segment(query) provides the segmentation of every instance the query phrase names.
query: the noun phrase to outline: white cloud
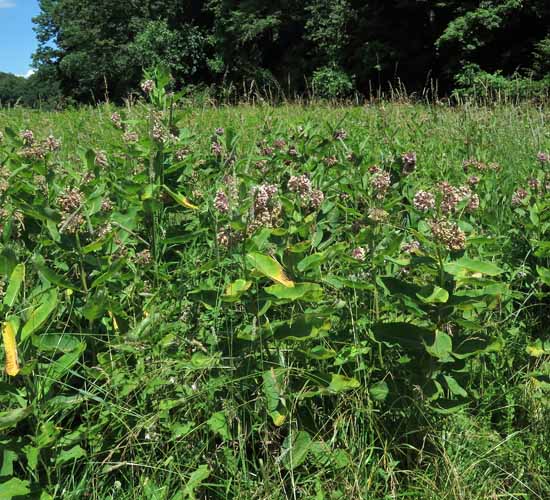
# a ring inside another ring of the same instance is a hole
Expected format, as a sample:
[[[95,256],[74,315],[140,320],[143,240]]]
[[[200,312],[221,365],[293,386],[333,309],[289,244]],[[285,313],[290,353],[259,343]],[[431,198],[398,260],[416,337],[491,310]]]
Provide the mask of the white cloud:
[[[5,9],[12,8],[16,7],[16,3],[14,1],[8,0],[0,0],[0,9]]]
[[[28,78],[36,72],[36,70],[34,69],[29,69],[26,74],[16,74],[16,76],[21,77]]]

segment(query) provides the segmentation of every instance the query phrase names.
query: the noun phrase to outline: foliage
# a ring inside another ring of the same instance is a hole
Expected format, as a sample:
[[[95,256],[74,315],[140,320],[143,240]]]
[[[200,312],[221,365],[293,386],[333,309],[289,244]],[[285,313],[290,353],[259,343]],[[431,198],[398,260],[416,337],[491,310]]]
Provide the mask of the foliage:
[[[312,82],[312,89],[314,95],[324,98],[345,98],[350,96],[354,89],[354,85],[352,80],[347,74],[337,67],[331,66],[318,69],[313,73]]]
[[[455,107],[383,103],[366,108],[251,107],[212,109],[181,105],[184,95],[170,92],[171,76],[161,68],[148,71],[140,85],[144,98],[120,110],[109,106],[47,114],[13,110],[1,113],[6,126],[0,143],[2,328],[5,373],[0,383],[0,496],[34,495],[45,498],[385,498],[408,497],[431,498],[548,497],[550,346],[545,327],[549,302],[550,159],[546,109],[534,106],[498,106],[492,111],[469,104]]]

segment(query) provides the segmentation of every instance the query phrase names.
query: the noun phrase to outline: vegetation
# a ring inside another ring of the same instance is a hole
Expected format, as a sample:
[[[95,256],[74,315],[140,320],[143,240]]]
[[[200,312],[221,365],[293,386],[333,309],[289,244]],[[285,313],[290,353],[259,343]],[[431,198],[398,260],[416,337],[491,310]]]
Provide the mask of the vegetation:
[[[367,96],[396,87],[419,93],[429,89],[445,96],[454,90],[493,92],[522,97],[547,96],[549,87],[550,33],[550,7],[547,0],[420,1],[355,0],[259,1],[214,0],[182,2],[178,0],[121,1],[114,3],[109,0],[40,0],[40,13],[35,19],[39,47],[33,58],[37,73],[22,90],[15,82],[11,93],[23,97],[23,104],[63,104],[100,102],[107,98],[120,102],[131,92],[138,91],[142,70],[164,65],[173,73],[177,89],[185,86],[206,91],[215,99],[225,99],[228,89],[242,95],[253,89],[272,99],[292,98],[313,93],[315,97],[344,98],[356,93]]]
[[[420,498],[425,499],[546,498],[550,497],[550,342],[546,327],[550,305],[550,139],[546,107],[500,104],[485,109],[468,103],[452,107],[401,102],[355,107],[248,106],[216,108],[185,105],[184,95],[167,93],[168,75],[158,70],[140,85],[146,97],[120,110],[109,105],[53,113],[12,110],[0,112],[5,127],[0,148],[2,314],[5,374],[0,382],[0,497],[181,499],[188,498]]]

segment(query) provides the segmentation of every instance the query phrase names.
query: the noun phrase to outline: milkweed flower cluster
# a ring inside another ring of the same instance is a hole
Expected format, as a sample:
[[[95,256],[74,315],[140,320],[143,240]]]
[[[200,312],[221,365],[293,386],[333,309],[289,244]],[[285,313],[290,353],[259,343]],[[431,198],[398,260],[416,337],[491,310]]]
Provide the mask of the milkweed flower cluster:
[[[54,152],[60,150],[61,146],[61,142],[52,135],[51,135],[46,139],[45,144],[46,148],[51,152]]]
[[[372,184],[376,192],[376,198],[380,199],[384,198],[388,191],[391,185],[391,177],[389,172],[383,171],[376,167],[371,167],[375,173],[372,179]]]
[[[511,203],[514,206],[519,206],[523,204],[524,200],[526,200],[529,194],[524,188],[519,188],[514,192],[512,196]]]
[[[218,245],[225,248],[228,248],[235,245],[237,243],[242,240],[242,235],[238,232],[234,231],[231,227],[227,226],[219,230],[216,236],[216,240]]]
[[[34,134],[32,130],[26,129],[20,133],[20,136],[22,140],[24,145],[28,147],[32,146],[34,143]]]
[[[218,157],[222,155],[223,151],[223,147],[219,142],[215,141],[214,140],[211,144],[211,151],[213,155]]]
[[[278,190],[277,186],[270,184],[261,184],[263,185],[253,187],[251,192],[253,199],[253,203],[251,213],[251,222],[248,229],[250,233],[261,227],[265,227],[270,228],[275,226],[281,214],[281,206],[276,197]]]
[[[123,129],[123,125],[121,115],[117,112],[113,112],[111,115],[111,121],[115,128],[119,129]]]
[[[494,162],[488,164],[483,162],[476,159],[468,159],[463,161],[463,169],[466,173],[472,170],[479,172],[490,171],[500,171],[500,165]]]
[[[440,207],[443,214],[447,215],[455,212],[459,203],[465,200],[469,200],[466,209],[469,212],[473,212],[479,208],[479,196],[475,193],[466,185],[458,187],[452,186],[448,182],[444,181],[438,184],[438,189],[442,196]]]
[[[214,206],[217,211],[222,214],[227,214],[229,211],[229,200],[227,194],[222,190],[218,190],[215,196],[214,202]]]
[[[550,163],[550,153],[540,152],[537,155],[537,157],[538,161],[542,164]]]
[[[361,261],[361,262],[365,260],[367,255],[367,252],[364,247],[357,247],[352,250],[351,255],[355,260]]]
[[[421,190],[416,193],[413,200],[413,206],[419,211],[423,212],[427,212],[435,208],[436,200],[435,195],[430,192],[425,191]]]
[[[80,209],[84,200],[84,194],[77,188],[72,188],[62,192],[57,199],[57,204],[60,209],[62,218],[60,224],[61,229],[69,233],[76,233],[78,230],[84,222],[84,218],[80,212]]]
[[[408,175],[414,172],[416,168],[417,164],[417,156],[415,152],[406,152],[401,155],[401,159],[403,167],[402,171],[404,175]]]
[[[413,240],[411,241],[403,244],[401,248],[401,251],[408,254],[416,253],[416,252],[420,251],[420,244],[417,240]]]
[[[138,134],[132,131],[128,131],[123,134],[123,141],[129,144],[130,144],[138,142],[139,138]]]
[[[95,156],[95,160],[94,161],[95,165],[103,169],[107,167],[109,163],[108,160],[106,153],[103,151],[97,151]]]
[[[377,208],[373,208],[369,210],[368,214],[368,218],[371,222],[380,223],[384,222],[388,219],[389,215],[388,212],[382,209]]]
[[[305,173],[299,176],[291,176],[287,184],[289,190],[297,194],[302,206],[306,206],[308,205],[315,210],[318,210],[324,201],[324,194],[321,190],[313,189],[311,181]]]
[[[348,135],[346,130],[342,129],[339,129],[334,132],[333,136],[335,140],[344,140],[346,139]]]
[[[151,253],[149,249],[144,249],[136,254],[134,260],[135,264],[140,265],[147,265],[151,263],[152,259]]]
[[[436,241],[445,245],[448,250],[453,251],[460,251],[465,248],[466,238],[465,233],[460,228],[457,223],[444,219],[433,219],[428,222],[433,236]]]
[[[141,87],[142,91],[146,94],[150,94],[155,88],[155,82],[152,80],[147,80],[141,83]]]
[[[337,156],[332,156],[328,157],[325,157],[323,160],[325,164],[329,167],[335,166],[338,162],[338,159],[335,157]]]
[[[0,235],[3,233],[4,229],[5,222],[11,220],[13,229],[15,229],[17,237],[19,237],[22,235],[25,228],[24,223],[24,216],[22,212],[17,209],[12,209],[9,207],[0,207]]]

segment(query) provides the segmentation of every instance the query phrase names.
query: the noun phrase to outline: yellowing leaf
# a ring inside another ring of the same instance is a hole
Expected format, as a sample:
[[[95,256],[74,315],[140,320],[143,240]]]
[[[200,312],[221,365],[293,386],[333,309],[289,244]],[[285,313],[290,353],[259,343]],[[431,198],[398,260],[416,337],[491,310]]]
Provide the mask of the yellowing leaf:
[[[199,207],[193,204],[184,196],[171,190],[166,186],[163,187],[166,191],[177,203],[186,208],[194,210],[197,210]]]
[[[246,255],[246,258],[250,266],[255,269],[261,274],[286,287],[294,287],[294,282],[287,277],[282,267],[273,257],[254,252],[252,252]]]
[[[4,323],[3,330],[3,339],[5,354],[5,370],[8,375],[14,377],[19,373],[20,369],[17,352],[16,336],[18,328],[18,320],[14,318]]]

